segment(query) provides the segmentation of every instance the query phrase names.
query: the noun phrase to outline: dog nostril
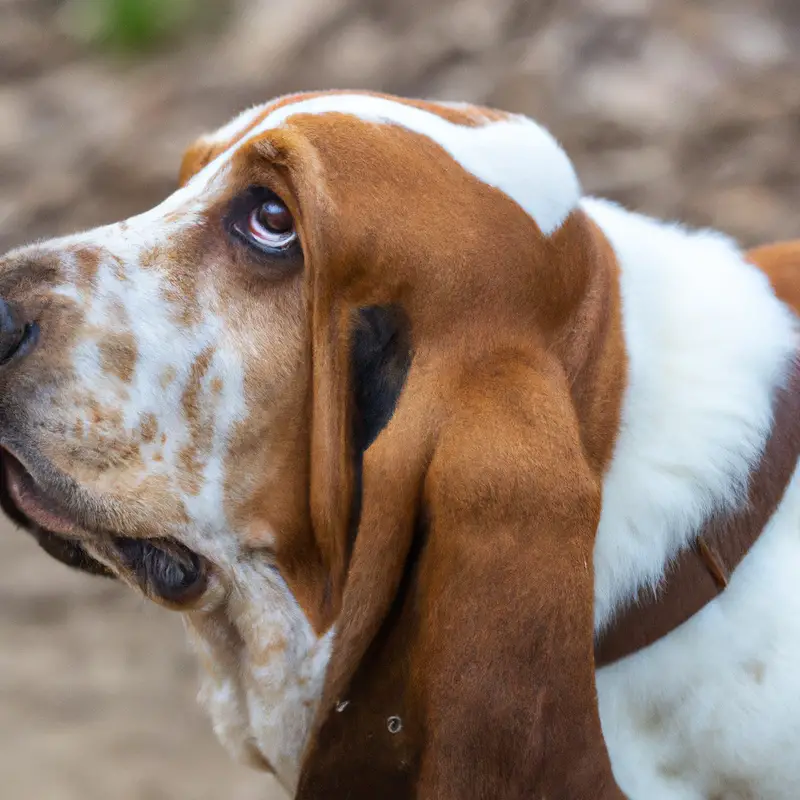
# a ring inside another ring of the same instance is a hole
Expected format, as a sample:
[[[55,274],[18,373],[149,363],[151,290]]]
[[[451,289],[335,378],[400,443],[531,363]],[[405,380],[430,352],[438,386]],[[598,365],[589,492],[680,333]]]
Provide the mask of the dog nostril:
[[[38,340],[39,328],[37,322],[25,322],[15,305],[0,298],[0,366],[4,366],[14,360],[28,354],[33,348]]]

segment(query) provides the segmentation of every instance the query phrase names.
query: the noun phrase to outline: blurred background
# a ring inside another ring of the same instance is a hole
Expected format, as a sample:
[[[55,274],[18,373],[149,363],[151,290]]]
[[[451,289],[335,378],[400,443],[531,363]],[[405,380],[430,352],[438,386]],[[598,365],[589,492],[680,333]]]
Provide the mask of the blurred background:
[[[572,154],[587,191],[606,195],[647,212],[725,229],[746,244],[800,234],[800,2],[796,0],[63,0],[0,0],[0,251],[26,241],[107,222],[145,209],[172,191],[182,150],[198,133],[217,126],[246,106],[283,92],[315,88],[372,88],[401,94],[481,102],[532,115],[547,125]],[[283,797],[269,779],[229,763],[195,704],[196,673],[177,617],[150,607],[111,583],[76,575],[42,555],[29,540],[3,523],[0,533],[0,800],[274,800]]]

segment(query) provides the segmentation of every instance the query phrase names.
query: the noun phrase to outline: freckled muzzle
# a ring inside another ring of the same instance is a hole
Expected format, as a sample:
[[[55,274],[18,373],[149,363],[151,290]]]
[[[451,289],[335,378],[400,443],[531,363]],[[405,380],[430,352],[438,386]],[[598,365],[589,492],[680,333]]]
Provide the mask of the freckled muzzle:
[[[116,279],[110,293],[101,284],[109,265],[118,263],[103,249],[76,244],[30,248],[0,258],[0,506],[9,518],[31,534],[49,555],[67,565],[95,575],[118,578],[138,587],[150,598],[170,607],[183,608],[202,597],[209,584],[209,564],[204,558],[176,541],[159,535],[173,519],[166,514],[153,515],[144,527],[135,515],[143,507],[135,489],[146,476],[144,466],[137,462],[139,444],[146,443],[144,433],[134,442],[135,431],[123,423],[121,409],[131,391],[130,378],[123,380],[125,351],[119,345],[126,323],[123,312],[114,305],[131,288]]]

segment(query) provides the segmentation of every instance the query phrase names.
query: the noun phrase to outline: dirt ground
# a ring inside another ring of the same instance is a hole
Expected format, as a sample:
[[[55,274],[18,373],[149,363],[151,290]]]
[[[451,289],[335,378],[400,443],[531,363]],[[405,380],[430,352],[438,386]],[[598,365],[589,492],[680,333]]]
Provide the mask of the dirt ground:
[[[800,3],[796,0],[230,0],[230,15],[210,33],[185,36],[145,58],[125,59],[98,52],[71,36],[58,0],[0,0],[0,252],[22,242],[116,219],[148,207],[172,190],[182,148],[200,131],[218,125],[246,105],[286,91],[331,87],[364,87],[420,96],[480,101],[533,115],[549,126],[573,156],[587,191],[608,195],[644,211],[723,228],[747,244],[800,234]],[[194,703],[195,671],[176,616],[152,608],[111,583],[76,575],[43,556],[27,538],[3,525],[0,542],[0,800],[271,800],[281,796],[270,780],[229,763]]]
[[[177,615],[159,612],[109,580],[85,578],[44,557],[32,541],[4,524],[0,530],[0,769],[0,796],[4,800],[274,800],[283,797],[270,778],[233,764],[218,745],[204,716],[196,705],[196,667],[184,645],[183,627]]]

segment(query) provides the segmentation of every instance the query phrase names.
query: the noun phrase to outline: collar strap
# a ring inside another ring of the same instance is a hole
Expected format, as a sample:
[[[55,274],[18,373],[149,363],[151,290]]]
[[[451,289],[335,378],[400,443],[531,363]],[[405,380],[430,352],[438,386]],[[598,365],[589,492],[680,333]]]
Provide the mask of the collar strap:
[[[727,587],[730,576],[759,537],[783,497],[800,455],[800,360],[793,361],[785,386],[776,392],[773,426],[758,466],[750,476],[747,502],[734,510],[712,516],[701,529],[693,545],[681,551],[667,570],[655,592],[647,588],[640,589],[636,597],[597,638],[595,649],[596,666],[601,667],[633,654],[668,634],[699,611]]]

